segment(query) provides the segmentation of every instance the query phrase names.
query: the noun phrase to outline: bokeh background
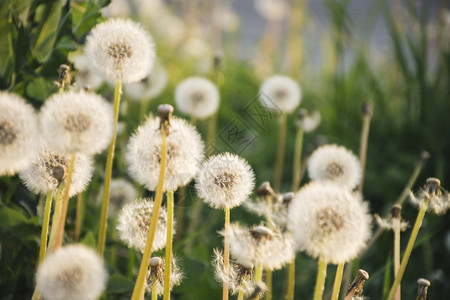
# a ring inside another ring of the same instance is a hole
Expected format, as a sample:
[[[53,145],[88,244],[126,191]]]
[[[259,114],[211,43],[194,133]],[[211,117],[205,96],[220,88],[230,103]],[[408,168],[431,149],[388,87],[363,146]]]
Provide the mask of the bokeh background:
[[[204,76],[219,83],[221,98],[214,152],[230,151],[245,157],[256,171],[256,185],[273,178],[277,136],[277,115],[268,113],[260,120],[250,113],[259,109],[258,90],[263,79],[272,74],[281,73],[291,76],[300,83],[303,95],[301,108],[320,111],[323,121],[314,132],[304,135],[304,160],[319,144],[338,143],[358,154],[362,122],[361,108],[369,100],[373,106],[364,189],[364,197],[370,202],[371,212],[385,215],[400,194],[425,150],[431,154],[412,189],[419,189],[428,177],[439,177],[444,188],[449,187],[450,131],[450,4],[446,1],[352,1],[348,0],[282,1],[287,8],[277,15],[270,11],[256,10],[254,0],[217,1],[208,0],[164,1],[112,0],[81,1],[1,0],[0,8],[0,89],[20,94],[37,108],[56,90],[57,69],[63,63],[72,66],[74,79],[84,74],[73,65],[74,58],[81,54],[86,35],[93,26],[109,17],[131,18],[140,22],[154,36],[158,58],[168,73],[168,84],[160,95],[148,102],[133,102],[125,92],[120,119],[124,129],[120,134],[113,177],[129,179],[122,156],[128,138],[141,122],[161,103],[174,103],[174,89],[181,80],[193,75]],[[39,241],[42,199],[28,192],[19,177],[0,177],[0,299],[26,299],[32,294]],[[185,232],[176,237],[175,250],[186,275],[183,284],[174,290],[173,299],[220,299],[221,287],[214,279],[210,261],[213,247],[220,247],[222,240],[217,232],[222,228],[223,214],[205,206],[197,228],[189,236]],[[414,299],[416,292],[416,280],[423,276],[431,281],[428,299],[447,299],[450,295],[450,221],[448,215],[436,216],[430,213],[425,218],[402,284],[403,299]],[[120,242],[114,229],[115,219],[110,218],[106,258],[110,275],[105,299],[129,299],[141,256]],[[364,294],[373,299],[385,299],[392,279],[392,234],[385,231],[360,260],[354,262],[350,275],[361,267],[371,275],[365,285]],[[96,199],[101,186],[105,154],[96,158],[96,170],[92,183],[83,195],[84,215],[80,241],[89,245],[95,245],[100,208]],[[316,273],[316,262],[299,252],[296,269],[296,299],[311,299]],[[288,192],[291,186],[296,113],[288,117],[287,143],[281,192]],[[184,228],[192,221],[192,206],[197,201],[192,183],[185,198],[176,208],[184,211]],[[261,221],[242,208],[232,210],[232,221],[253,224]],[[274,273],[274,299],[281,299],[285,288],[285,269]],[[70,205],[67,241],[73,241],[75,199]],[[406,202],[402,213],[405,219],[413,224],[417,210]],[[113,87],[104,82],[96,91],[112,101]],[[205,121],[196,124],[206,140],[209,123]],[[329,265],[326,287],[331,287],[335,268]],[[136,183],[134,184],[141,196],[152,196]],[[409,230],[402,237],[402,250],[406,246]],[[239,128],[239,137],[230,133],[229,128]],[[309,181],[306,173],[301,183]]]

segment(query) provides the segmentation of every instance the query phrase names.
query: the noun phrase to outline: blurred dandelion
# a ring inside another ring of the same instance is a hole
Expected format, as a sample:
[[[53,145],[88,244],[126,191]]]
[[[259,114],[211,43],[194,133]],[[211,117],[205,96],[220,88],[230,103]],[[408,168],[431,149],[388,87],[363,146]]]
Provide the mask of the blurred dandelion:
[[[86,54],[81,54],[72,59],[75,67],[76,72],[75,79],[75,83],[80,89],[85,88],[95,90],[100,87],[104,80],[99,76],[92,70],[92,66],[90,63],[89,59]]]
[[[133,100],[145,102],[155,98],[160,95],[166,86],[168,81],[168,76],[167,72],[159,61],[156,61],[153,70],[146,77],[139,81],[130,83],[124,85],[124,90],[127,95]]]
[[[117,213],[121,210],[123,206],[137,199],[138,193],[136,189],[128,180],[121,178],[116,178],[111,180],[110,187],[110,200],[109,207],[108,211],[109,217],[115,217]],[[97,197],[97,202],[101,203],[102,199],[102,195],[100,192]]]
[[[165,261],[159,257],[152,257],[150,260],[146,276],[146,290],[152,293],[152,299],[156,299],[154,294],[158,295],[162,295],[164,291],[164,281],[165,265]],[[183,275],[178,264],[177,260],[174,256],[171,261],[170,278],[170,290],[172,290],[174,286],[180,285],[183,278]]]
[[[265,80],[262,84],[260,90],[260,100],[263,106],[268,109],[284,113],[290,113],[300,104],[301,100],[301,90],[298,84],[294,80],[287,76],[281,75],[273,75]]]

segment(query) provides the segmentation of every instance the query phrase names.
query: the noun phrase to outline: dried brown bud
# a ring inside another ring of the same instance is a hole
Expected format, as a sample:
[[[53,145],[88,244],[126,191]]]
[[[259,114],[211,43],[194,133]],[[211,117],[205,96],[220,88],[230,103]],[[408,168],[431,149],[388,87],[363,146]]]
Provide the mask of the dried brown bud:
[[[60,164],[53,166],[51,170],[52,177],[54,177],[58,182],[58,184],[62,182],[61,181],[65,179],[66,175],[66,168],[62,165],[58,165]]]
[[[398,204],[396,204],[392,206],[391,210],[391,214],[392,218],[397,219],[401,218],[401,214],[402,206]]]
[[[366,101],[363,106],[362,110],[362,114],[365,116],[372,117],[373,115],[373,106],[371,102],[370,101]]]
[[[431,195],[435,195],[440,189],[440,180],[436,178],[428,178],[426,181],[425,188],[427,192]]]
[[[157,111],[158,116],[160,119],[160,125],[165,127],[163,128],[168,132],[169,127],[170,125],[170,121],[172,114],[174,110],[173,106],[168,104],[162,104],[158,106]]]
[[[359,269],[357,274],[346,293],[346,299],[347,299],[349,295],[350,297],[354,296],[358,296],[362,294],[364,282],[369,278],[369,274],[365,271],[361,269]]]
[[[274,196],[275,194],[270,184],[270,182],[266,181],[262,183],[256,191],[256,193],[257,195],[262,197],[269,196]]]
[[[427,296],[428,287],[430,286],[430,281],[427,280],[423,278],[421,278],[417,280],[418,285],[418,289],[417,296],[416,300],[426,300]]]
[[[292,200],[294,199],[295,195],[293,192],[289,192],[284,194],[283,193],[282,203],[287,206],[289,206]]]

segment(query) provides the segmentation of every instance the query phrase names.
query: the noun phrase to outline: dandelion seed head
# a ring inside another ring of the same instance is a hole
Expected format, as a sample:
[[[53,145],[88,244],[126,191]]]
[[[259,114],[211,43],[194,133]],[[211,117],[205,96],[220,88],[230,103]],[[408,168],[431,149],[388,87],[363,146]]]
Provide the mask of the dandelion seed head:
[[[59,185],[64,178],[69,167],[70,158],[70,154],[64,153],[58,153],[53,151],[44,145],[39,152],[38,152],[30,165],[20,173],[20,178],[22,179],[29,190],[36,194],[40,193],[44,194],[50,191],[56,191]],[[91,157],[79,152],[76,156],[69,194],[70,197],[83,191],[92,178],[93,170],[93,162]]]
[[[292,237],[287,233],[282,233],[278,228],[270,229],[261,225],[250,228],[244,228],[237,224],[231,224],[229,230],[221,233],[228,236],[230,247],[230,253],[236,260],[240,264],[245,266],[260,265],[265,269],[271,270],[280,269],[283,265],[292,260],[294,256],[294,251]]]
[[[204,155],[204,146],[199,134],[193,126],[189,124],[184,120],[173,116],[170,120],[170,131],[167,137],[167,156],[166,171],[163,190],[168,190],[175,191],[178,187],[183,186],[190,182],[197,172]],[[158,185],[161,156],[161,142],[160,117],[150,117],[137,131],[131,138],[127,147],[126,159],[130,175],[138,182],[144,185],[150,190],[155,190]]]
[[[89,155],[98,153],[104,150],[108,145],[112,136],[113,126],[113,113],[112,106],[106,102],[103,98],[95,94],[82,91],[78,92],[70,91],[56,94],[46,101],[44,105],[41,109],[40,121],[43,134],[44,143],[59,152],[67,152],[71,153],[78,152],[84,153]]]
[[[96,71],[107,79],[118,81],[125,83],[138,81],[147,76],[151,69],[154,62],[155,55],[154,44],[150,35],[138,24],[130,20],[115,19],[111,19],[94,27],[87,39],[85,51]]]
[[[154,203],[152,199],[147,198],[145,199],[139,199],[123,206],[118,215],[118,222],[117,229],[119,232],[119,238],[129,247],[134,248],[142,252],[144,252],[153,211]],[[153,246],[152,251],[156,251],[162,249],[166,243],[167,221],[167,212],[165,208],[161,207],[159,211],[158,221]]]
[[[273,75],[265,80],[262,84],[260,90],[260,100],[263,106],[270,110],[279,111],[283,112],[288,113],[292,112],[300,103],[301,99],[301,91],[300,87],[294,80],[287,76],[279,75]]]
[[[425,204],[425,200],[429,198],[429,202],[427,210],[432,212],[438,215],[442,215],[446,213],[450,208],[450,195],[447,191],[442,189],[439,184],[435,190],[431,191],[426,186],[422,188],[415,194],[410,191],[409,195],[409,199],[411,203],[419,208]]]
[[[333,145],[324,145],[315,150],[308,161],[308,173],[311,179],[321,181],[326,180],[330,180],[346,187],[351,190],[358,185],[361,178],[361,166],[357,157],[352,152],[341,146]]]
[[[38,269],[36,280],[38,289],[41,293],[44,299],[55,300],[64,300],[68,299],[75,300],[84,300],[97,299],[105,287],[107,276],[102,260],[95,251],[82,245],[70,245],[61,248],[47,257]]]
[[[165,264],[165,260],[158,257],[151,257],[150,261],[146,275],[146,281],[145,286],[148,291],[152,293],[152,286],[156,281],[156,290],[158,295],[163,295],[164,289],[164,280]],[[170,275],[170,290],[172,290],[174,286],[180,285],[183,278],[183,274],[178,264],[176,257],[172,257]]]
[[[104,80],[99,76],[92,70],[92,66],[86,54],[82,54],[75,57],[73,60],[76,72],[75,79],[75,83],[79,88],[83,88],[87,87],[93,90],[95,90],[100,87]]]
[[[311,113],[304,109],[300,109],[298,115],[298,119],[297,117],[296,124],[297,126],[302,128],[304,132],[311,132],[315,130],[319,125],[321,121],[321,115],[319,111],[315,111]]]
[[[0,91],[0,175],[12,175],[25,168],[29,165],[38,148],[38,124],[35,112],[32,106],[28,104],[20,97],[14,94]]]
[[[138,193],[134,186],[128,180],[121,178],[113,178],[110,183],[110,196],[108,213],[109,217],[115,217],[122,207],[126,204],[136,200]],[[97,196],[97,203],[101,205],[103,194],[103,185]]]
[[[183,113],[196,118],[201,119],[207,118],[214,114],[217,110],[219,105],[219,93],[217,87],[210,81],[204,78],[198,77],[191,77],[181,82],[177,87],[175,93],[175,102],[179,110]]]
[[[125,93],[129,95],[132,100],[139,101],[147,101],[155,98],[159,96],[162,92],[166,86],[168,81],[168,75],[166,71],[160,62],[156,61],[153,70],[146,77],[139,81],[130,83],[124,85],[124,89]]]
[[[351,192],[346,188],[331,182],[313,182],[300,189],[289,207],[287,224],[292,233],[297,250],[304,250],[310,256],[323,259],[330,263],[337,264],[346,262],[354,258],[364,248],[371,233],[371,217],[366,203],[362,201],[360,194]]]
[[[254,186],[254,172],[245,160],[236,155],[225,153],[210,157],[207,161],[204,162],[196,178],[196,187],[199,197],[204,200],[207,204],[216,209],[225,207],[232,208],[237,206],[244,202],[251,193]]]

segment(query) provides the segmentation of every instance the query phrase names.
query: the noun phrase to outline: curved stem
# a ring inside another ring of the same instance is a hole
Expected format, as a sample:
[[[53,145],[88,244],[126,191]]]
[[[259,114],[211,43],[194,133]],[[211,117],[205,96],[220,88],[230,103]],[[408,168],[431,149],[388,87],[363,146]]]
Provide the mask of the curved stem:
[[[295,255],[293,259],[289,264],[288,271],[288,284],[287,295],[286,299],[289,300],[294,300],[295,284]]]
[[[325,278],[326,278],[327,264],[323,259],[319,259],[318,264],[318,271],[317,275],[316,280],[314,295],[314,300],[321,300],[322,298],[324,288]]]
[[[71,158],[69,166],[67,175],[64,186],[62,202],[61,213],[57,226],[54,246],[53,251],[57,250],[62,245],[62,241],[64,233],[64,229],[66,221],[68,209],[69,199],[69,195],[72,178],[73,171],[76,158],[76,153],[71,154]]]
[[[333,289],[332,298],[330,299],[334,300],[338,300],[339,296],[340,288],[341,286],[343,271],[345,263],[339,263],[337,267],[335,278]]]
[[[41,235],[39,258],[38,262],[40,264],[44,261],[46,253],[47,245],[49,222],[51,211],[53,195],[53,190],[49,190],[47,194],[45,201],[45,206],[43,220]]]
[[[172,252],[172,241],[173,237],[172,235],[174,208],[173,210],[174,202],[173,195],[173,191],[167,191],[166,196],[167,194],[167,232],[166,239],[165,258],[164,281],[164,291],[163,300],[170,300],[170,286],[171,288],[170,279],[171,272]]]
[[[278,135],[277,150],[276,162],[275,171],[274,186],[275,190],[279,191],[281,186],[282,175],[283,167],[284,156],[286,136],[286,126],[287,124],[286,113],[282,113],[279,117],[278,123],[279,127]]]
[[[293,174],[292,191],[295,192],[297,191],[300,185],[301,177],[301,157],[302,153],[303,141],[304,132],[301,126],[298,126],[296,133],[295,144],[293,163]]]
[[[155,237],[157,222],[162,201],[164,178],[166,169],[167,153],[167,147],[166,134],[165,129],[163,124],[161,127],[161,157],[159,178],[158,185],[156,190],[155,201],[153,209],[153,212],[147,237],[146,247],[145,248],[140,266],[138,277],[136,281],[132,295],[132,300],[139,300],[143,298],[145,291],[145,279],[148,266],[152,254],[153,242]]]
[[[106,238],[107,222],[108,212],[110,193],[110,185],[112,173],[112,169],[114,156],[115,146],[117,134],[117,127],[119,116],[121,89],[121,82],[117,80],[115,84],[114,99],[114,118],[113,135],[108,150],[106,165],[105,170],[105,179],[103,193],[101,213],[97,245],[97,250],[103,258]]]
[[[228,236],[228,232],[230,224],[230,208],[226,206],[225,211],[225,222],[224,249],[224,269],[227,274],[225,275],[228,276],[229,268],[229,249]],[[227,300],[228,298],[228,284],[225,280],[223,283],[223,295],[222,300]]]
[[[399,286],[403,276],[411,254],[412,250],[420,228],[428,206],[431,198],[427,198],[421,206],[417,217],[410,237],[405,251],[401,263],[399,271],[395,278],[393,285],[391,288],[388,298],[388,300],[393,300],[397,289]]]

